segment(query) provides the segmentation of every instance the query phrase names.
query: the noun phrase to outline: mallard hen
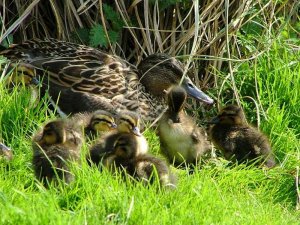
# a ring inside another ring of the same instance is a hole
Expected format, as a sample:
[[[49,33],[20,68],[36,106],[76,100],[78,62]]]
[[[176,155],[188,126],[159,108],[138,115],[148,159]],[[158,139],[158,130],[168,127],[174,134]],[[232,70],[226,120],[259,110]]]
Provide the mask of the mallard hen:
[[[67,183],[70,183],[74,178],[70,171],[68,164],[68,161],[75,161],[79,162],[80,157],[80,153],[82,134],[80,127],[77,127],[65,120],[58,119],[47,123],[42,130],[37,132],[33,137],[32,141],[33,153],[33,166],[37,179],[39,180],[47,186],[48,182],[57,181],[57,178],[62,179]]]
[[[186,100],[187,95],[185,91],[182,87],[178,86],[174,86],[168,90],[167,98],[168,104],[168,110],[164,114],[158,123],[158,135],[160,140],[161,150],[171,164],[173,164],[176,166],[182,166],[185,164],[195,164],[206,154],[211,151],[211,146],[207,139],[206,133],[204,129],[200,127],[198,127],[194,120],[183,111]]]
[[[228,105],[222,109],[218,116],[208,123],[214,124],[210,130],[210,135],[211,139],[216,147],[222,151],[226,159],[231,160],[236,160],[240,163],[254,160],[258,161],[268,167],[274,167],[276,163],[270,144],[267,137],[255,128],[248,125],[242,113],[242,109],[237,106],[233,105]]]
[[[67,114],[85,111],[94,111],[98,109],[107,110],[111,112],[118,110],[127,110],[134,111],[141,115],[143,121],[153,121],[166,107],[163,99],[164,91],[170,86],[174,84],[178,84],[183,74],[183,67],[181,63],[174,58],[163,54],[155,54],[148,57],[139,64],[138,69],[116,56],[108,54],[96,49],[89,47],[72,43],[51,39],[46,41],[36,40],[30,40],[18,45],[15,45],[0,53],[14,62],[22,62],[23,66],[28,64],[29,68],[34,67],[43,84],[43,92],[49,89],[49,93],[54,102],[58,102],[60,109]],[[196,87],[190,79],[187,77],[183,80],[182,85],[189,95],[201,101],[211,104],[213,100]]]

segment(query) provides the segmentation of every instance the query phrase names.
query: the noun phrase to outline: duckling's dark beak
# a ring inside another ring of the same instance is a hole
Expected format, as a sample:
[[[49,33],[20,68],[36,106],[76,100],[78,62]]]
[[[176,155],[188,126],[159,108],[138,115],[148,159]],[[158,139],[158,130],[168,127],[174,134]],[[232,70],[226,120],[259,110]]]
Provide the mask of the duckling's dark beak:
[[[190,79],[186,79],[186,81],[182,83],[182,87],[186,90],[187,94],[192,97],[207,104],[213,104],[214,102],[214,100],[207,95],[198,88],[192,82]]]
[[[111,125],[111,128],[115,128],[113,129],[117,128],[117,124],[115,123],[111,123],[110,127]]]
[[[0,143],[0,149],[1,149],[5,151],[11,151],[11,149],[2,143]]]
[[[132,131],[134,135],[135,134],[137,136],[141,136],[140,129],[137,127],[133,127]]]

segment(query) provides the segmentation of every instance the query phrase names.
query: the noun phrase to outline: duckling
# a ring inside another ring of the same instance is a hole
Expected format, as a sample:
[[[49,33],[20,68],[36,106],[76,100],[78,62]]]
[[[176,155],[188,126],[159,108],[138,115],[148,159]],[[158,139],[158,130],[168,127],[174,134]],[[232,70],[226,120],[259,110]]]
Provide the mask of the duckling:
[[[82,134],[79,128],[70,123],[66,120],[58,119],[53,121],[49,122],[44,126],[43,130],[36,133],[33,137],[32,148],[33,146],[33,166],[35,173],[36,177],[46,185],[47,185],[47,182],[57,181],[57,177],[64,180],[66,183],[70,183],[74,178],[70,171],[68,164],[68,161],[79,161],[80,157],[80,151]]]
[[[164,160],[158,158],[146,153],[144,154],[138,154],[138,144],[137,140],[134,136],[129,133],[122,133],[115,142],[113,150],[106,155],[103,160],[103,165],[113,172],[116,170],[120,170],[131,176],[136,179],[141,181],[146,184],[154,182],[157,177],[162,188],[163,187],[175,188],[175,176],[171,172],[168,166]]]
[[[40,83],[35,73],[34,67],[29,64],[25,64],[19,63],[16,65],[9,64],[8,68],[6,72],[10,76],[7,76],[4,82],[6,87],[12,88],[13,87],[18,85],[33,86],[38,86]]]
[[[186,115],[183,109],[186,101],[187,95],[185,91],[182,87],[178,86],[172,86],[168,91],[167,96],[168,106],[168,110],[164,114],[160,120],[158,124],[158,134],[160,141],[161,151],[166,157],[170,163],[177,167],[179,166],[183,166],[183,164],[196,164],[204,155],[210,151],[211,146],[207,139],[205,131],[200,127],[197,126],[195,122],[190,116]]]
[[[1,142],[0,143],[0,158],[2,158],[6,161],[11,161],[13,158],[13,154],[11,150],[12,149],[6,146],[6,145]]]
[[[274,156],[269,142],[267,137],[255,128],[247,124],[247,122],[242,113],[242,109],[235,105],[228,105],[222,109],[218,116],[208,123],[214,124],[210,130],[210,137],[214,145],[223,152],[225,158],[229,160],[235,158],[239,163],[260,158],[260,163],[262,163],[268,167],[274,167],[276,164]]]
[[[124,60],[114,55],[111,55],[94,48],[67,42],[51,39],[43,41],[37,39],[27,41],[21,44],[13,46],[1,52],[0,54],[6,57],[13,62],[21,61],[34,67],[35,72],[41,76],[43,83],[41,93],[47,92],[65,114],[68,114],[89,111],[94,111],[100,109],[109,111],[114,113],[116,109],[133,111],[140,114],[143,122],[152,122],[163,112],[166,107],[164,99],[164,90],[174,84],[179,84],[180,80],[183,75],[183,65],[176,59],[164,54],[157,54],[151,55],[141,62],[137,68]],[[182,85],[189,95],[208,104],[212,104],[213,100],[202,92],[187,76],[183,80]]]
[[[117,121],[117,129],[113,131],[107,133],[98,140],[95,144],[91,146],[90,151],[90,159],[87,160],[98,165],[106,154],[113,151],[116,140],[120,137],[120,135],[128,133],[132,136],[132,139],[136,140],[137,144],[136,154],[143,154],[148,152],[148,144],[144,136],[140,132],[139,125],[140,127],[140,120],[139,115],[135,113],[130,111],[120,111]]]
[[[17,88],[25,86],[30,92],[29,92],[31,97],[30,102],[30,106],[36,106],[38,103],[40,99],[39,88],[40,83],[38,79],[35,74],[33,67],[29,65],[25,65],[21,63],[18,63],[17,66],[14,66],[10,64],[9,63],[7,68],[4,68],[6,76],[5,76],[3,80],[4,86],[6,88],[10,91],[14,88]],[[0,70],[2,69],[0,64]],[[3,79],[0,79],[0,83],[1,81]]]
[[[103,110],[97,110],[97,111],[90,113],[80,113],[73,115],[70,119],[72,122],[77,124],[83,127],[85,135],[86,136],[90,139],[94,138],[95,137],[104,135],[105,133],[113,130],[117,128],[114,117],[110,112]]]

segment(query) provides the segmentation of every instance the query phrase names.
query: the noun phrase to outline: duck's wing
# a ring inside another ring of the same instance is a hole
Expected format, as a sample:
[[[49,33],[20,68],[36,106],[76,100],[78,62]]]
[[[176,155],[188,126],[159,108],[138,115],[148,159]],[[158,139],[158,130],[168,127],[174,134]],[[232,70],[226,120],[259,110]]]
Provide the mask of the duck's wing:
[[[28,41],[22,44],[14,46],[2,52],[1,54],[14,61],[21,61],[34,67],[38,72],[38,74],[43,76],[46,74],[50,76],[45,81],[45,83],[50,82],[60,86],[62,88],[70,88],[74,91],[96,94],[100,94],[104,97],[111,97],[117,94],[122,94],[126,92],[129,83],[127,73],[131,72],[132,69],[127,62],[116,56],[110,55],[99,50],[85,46],[51,39],[46,41],[40,41],[36,40]]]

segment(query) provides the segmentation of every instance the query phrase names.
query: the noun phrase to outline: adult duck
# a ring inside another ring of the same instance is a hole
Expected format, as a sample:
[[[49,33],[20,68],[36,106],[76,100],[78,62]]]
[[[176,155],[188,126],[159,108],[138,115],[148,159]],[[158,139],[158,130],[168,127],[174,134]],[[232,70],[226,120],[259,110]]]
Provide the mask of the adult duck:
[[[167,107],[164,100],[164,91],[168,89],[171,85],[178,84],[183,76],[183,67],[181,63],[174,58],[164,54],[158,54],[150,55],[141,62],[137,68],[117,56],[109,54],[93,48],[68,42],[51,39],[42,41],[36,39],[29,40],[21,44],[14,45],[0,53],[2,55],[14,62],[22,62],[21,71],[26,67],[35,70],[32,74],[36,74],[42,83],[42,94],[48,92],[54,102],[57,102],[61,110],[67,114],[88,111],[94,111],[100,109],[109,111],[113,113],[119,110],[128,110],[137,112],[141,117],[144,122],[152,122]],[[205,94],[186,76],[181,85],[187,92],[191,96],[208,104],[212,104],[213,100]]]

